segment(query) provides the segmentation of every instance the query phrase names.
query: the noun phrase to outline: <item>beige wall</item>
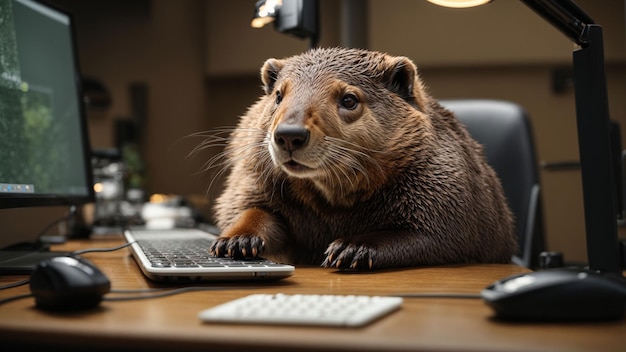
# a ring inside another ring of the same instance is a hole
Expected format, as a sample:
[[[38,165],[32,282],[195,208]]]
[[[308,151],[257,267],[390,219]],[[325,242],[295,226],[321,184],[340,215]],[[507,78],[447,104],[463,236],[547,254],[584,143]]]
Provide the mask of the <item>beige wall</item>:
[[[553,63],[570,63],[573,44],[562,34],[520,1],[495,0],[484,6],[466,9],[454,9],[437,6],[426,1],[406,0],[369,0],[370,28],[370,48],[410,56],[422,67],[440,66],[438,67],[507,64],[523,65]],[[626,53],[624,39],[624,0],[578,0],[575,2],[587,11],[592,18],[604,27],[605,55],[608,60],[624,60]]]
[[[75,12],[78,25],[78,37],[82,70],[85,75],[98,78],[111,90],[113,105],[105,111],[90,110],[88,114],[91,141],[95,148],[113,147],[113,124],[116,119],[132,117],[128,86],[136,81],[146,83],[148,88],[148,115],[143,130],[146,137],[142,144],[148,174],[147,191],[152,192],[184,194],[209,194],[209,199],[219,191],[219,180],[213,189],[207,189],[215,172],[198,173],[210,156],[208,152],[189,159],[187,155],[202,137],[185,138],[191,134],[219,126],[232,124],[261,93],[258,71],[264,59],[295,54],[307,48],[307,41],[276,33],[271,26],[261,29],[251,29],[248,25],[255,0],[204,1],[200,0],[89,0],[56,0],[58,4]],[[570,65],[573,46],[566,38],[518,1],[495,1],[485,7],[466,10],[443,9],[419,0],[369,0],[362,3],[367,7],[369,48],[411,57],[419,66],[424,79],[435,98],[494,98],[511,100],[524,106],[531,115],[540,161],[548,162],[578,159],[573,91],[557,94],[551,91],[551,73],[554,68]],[[585,260],[584,227],[579,171],[547,171],[541,172],[549,249],[563,251],[567,260]],[[621,122],[622,132],[626,127],[626,45],[624,19],[624,1],[620,0],[576,0],[604,29],[610,109],[611,117]],[[321,0],[321,46],[341,45],[339,0]],[[35,231],[49,223],[44,217],[29,230],[11,224],[7,219],[28,211],[0,211],[0,220],[7,223],[11,232]]]
[[[115,119],[133,117],[130,98],[129,85],[136,82],[145,83],[148,88],[147,121],[141,126],[144,139],[142,143],[147,171],[147,188],[156,192],[185,194],[197,192],[202,188],[199,178],[191,175],[197,167],[184,158],[189,150],[188,140],[179,143],[179,139],[205,128],[207,121],[206,102],[204,98],[205,80],[203,72],[204,62],[204,1],[147,1],[148,7],[124,13],[123,1],[117,2],[122,10],[110,10],[104,14],[85,10],[84,19],[78,11],[78,37],[83,74],[101,79],[111,90],[113,101],[111,108],[105,111],[88,111],[91,141],[94,148],[112,147],[114,139],[113,123]],[[89,8],[88,4],[79,8]]]

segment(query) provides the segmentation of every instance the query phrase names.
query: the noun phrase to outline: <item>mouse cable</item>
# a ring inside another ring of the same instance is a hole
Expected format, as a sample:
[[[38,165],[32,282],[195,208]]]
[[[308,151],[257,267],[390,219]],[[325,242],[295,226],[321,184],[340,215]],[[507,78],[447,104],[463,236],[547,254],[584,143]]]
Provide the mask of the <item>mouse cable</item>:
[[[128,242],[119,246],[108,248],[89,248],[75,251],[70,253],[71,256],[82,255],[80,254],[95,252],[109,252],[118,250],[129,246],[137,242],[135,241],[131,241],[133,242]]]
[[[70,206],[69,212],[65,215],[55,220],[42,229],[37,236],[37,242],[41,242],[41,240],[44,236],[52,227],[61,223],[65,221],[66,222],[76,215],[77,211],[77,210],[76,206],[72,205],[73,206]]]
[[[26,294],[22,294],[4,298],[0,299],[0,305],[13,301],[26,298],[31,297],[33,296],[31,292]],[[30,279],[26,279],[12,283],[0,286],[0,290],[2,290],[14,287],[25,285],[30,283]]]
[[[121,297],[103,297],[102,301],[125,301],[145,299],[158,298],[165,297],[188,292],[201,291],[207,291],[241,289],[256,289],[253,287],[182,287],[184,288],[172,289],[162,288],[139,290],[122,290],[112,291],[108,294],[123,293],[149,293],[167,290],[168,291],[150,295],[127,296]],[[31,293],[22,294],[0,299],[0,305],[21,299],[29,298],[35,296]],[[260,288],[262,287],[255,287]]]
[[[29,293],[25,294],[17,295],[1,299],[0,300],[0,305],[13,301],[26,298],[33,297],[33,295],[32,293]]]
[[[200,291],[232,290],[235,289],[257,289],[262,287],[195,287],[191,286],[189,287],[184,287],[176,289],[171,289],[161,288],[141,290],[112,290],[109,294],[124,293],[147,293],[156,292],[160,291],[167,290],[166,292],[156,293],[157,294],[131,296],[111,297],[103,297],[103,301],[121,301],[145,299],[158,298],[170,296],[182,293]]]
[[[103,297],[103,301],[123,301],[158,298],[165,297],[188,292],[203,291],[230,290],[235,289],[255,289],[255,287],[185,287],[181,288],[170,290],[166,288],[160,288],[140,290],[113,290],[108,294],[125,293],[148,293],[169,290],[165,292],[149,295],[145,295],[118,297]],[[393,297],[414,298],[451,298],[474,299],[482,298],[480,295],[466,294],[432,293],[410,293],[406,294],[388,295]],[[16,300],[34,296],[30,293],[0,299],[0,305]],[[23,280],[27,283],[29,280]]]
[[[24,285],[29,283],[30,281],[29,279],[25,279],[20,281],[15,282],[0,286],[0,290],[2,290],[20,286]]]
[[[406,293],[402,294],[392,294],[388,296],[408,298],[446,298],[467,299],[479,299],[483,297],[479,294],[467,294],[445,293]]]
[[[200,291],[222,290],[235,289],[232,287],[182,287],[184,288],[175,289],[165,292],[152,295],[144,295],[124,297],[106,297],[102,300],[111,301],[117,301],[132,300],[154,298],[164,297],[187,292]],[[408,298],[449,298],[472,299],[478,299],[482,296],[475,294],[465,294],[443,293],[409,293],[403,294],[388,295],[390,296]],[[109,294],[122,293],[145,293],[158,292],[164,290],[169,290],[166,288],[154,288],[156,289],[134,290],[112,290]],[[245,287],[243,288],[236,288],[239,289],[255,289],[255,287]]]

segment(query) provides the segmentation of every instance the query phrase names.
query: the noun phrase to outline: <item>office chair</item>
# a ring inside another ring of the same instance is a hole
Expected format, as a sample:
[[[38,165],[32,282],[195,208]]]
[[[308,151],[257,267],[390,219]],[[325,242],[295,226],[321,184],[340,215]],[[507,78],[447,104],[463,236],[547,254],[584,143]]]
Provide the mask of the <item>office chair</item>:
[[[512,102],[496,100],[462,99],[453,100],[440,100],[441,105],[453,112],[466,127],[473,138],[483,145],[487,160],[500,178],[509,205],[516,218],[516,230],[520,251],[511,261],[517,264],[533,269],[539,268],[539,255],[545,248],[539,174],[531,125],[525,110]]]

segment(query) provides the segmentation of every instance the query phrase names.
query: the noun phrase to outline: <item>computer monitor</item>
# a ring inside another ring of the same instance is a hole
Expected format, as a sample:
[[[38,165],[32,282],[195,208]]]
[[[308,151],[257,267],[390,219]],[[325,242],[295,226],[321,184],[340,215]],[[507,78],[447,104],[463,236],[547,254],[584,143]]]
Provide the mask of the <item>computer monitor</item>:
[[[0,105],[0,209],[51,206],[75,206],[94,201],[90,148],[82,97],[73,22],[70,14],[43,2],[30,0],[0,0]],[[0,274],[2,271],[2,253],[0,253]]]

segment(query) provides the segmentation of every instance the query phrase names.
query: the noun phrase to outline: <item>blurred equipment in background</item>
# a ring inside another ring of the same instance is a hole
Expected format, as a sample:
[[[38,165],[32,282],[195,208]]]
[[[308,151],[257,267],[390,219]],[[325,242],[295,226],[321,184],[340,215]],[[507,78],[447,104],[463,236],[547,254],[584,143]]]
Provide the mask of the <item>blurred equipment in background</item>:
[[[318,0],[260,0],[256,2],[254,16],[251,22],[252,28],[261,28],[266,25],[273,22],[276,30],[282,33],[290,34],[303,39],[310,38],[310,48],[317,47],[319,39],[319,11]]]
[[[126,188],[125,181],[127,169],[122,159],[122,155],[118,149],[103,149],[92,151],[92,164],[94,176],[94,189],[96,197],[93,218],[93,232],[97,234],[116,233],[120,233],[124,226],[129,225],[135,225],[144,224],[140,216],[143,199],[143,192]]]
[[[102,110],[107,109],[112,105],[112,99],[108,89],[102,82],[94,78],[88,77],[83,77],[81,81],[82,88],[83,98],[86,108],[91,109],[98,109]]]

